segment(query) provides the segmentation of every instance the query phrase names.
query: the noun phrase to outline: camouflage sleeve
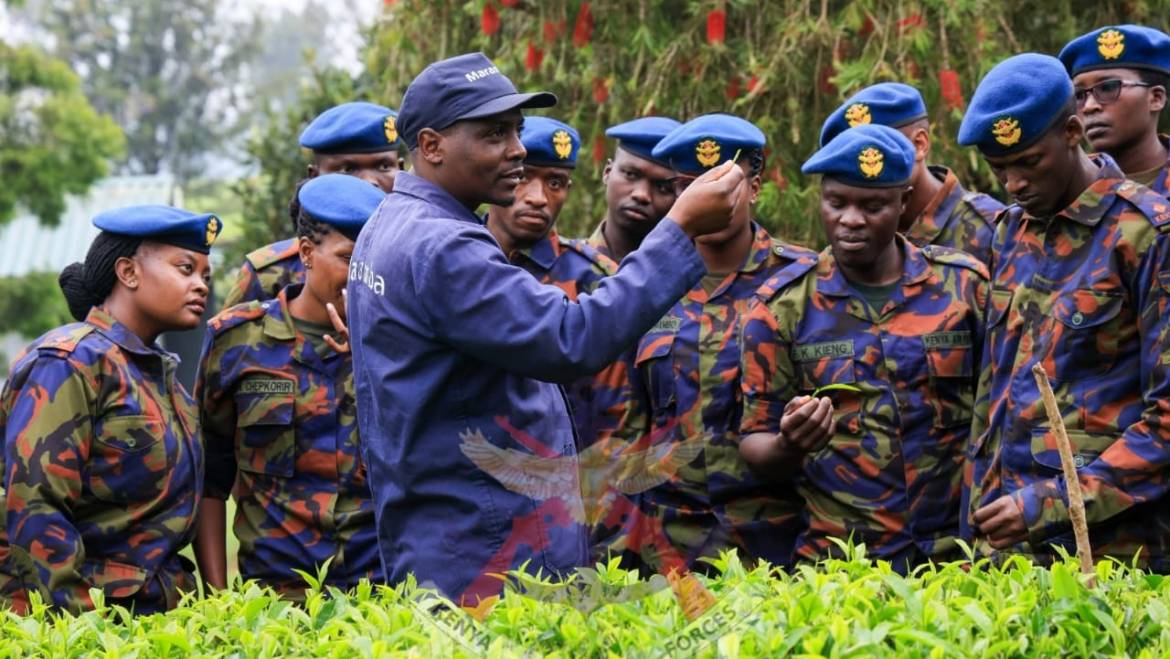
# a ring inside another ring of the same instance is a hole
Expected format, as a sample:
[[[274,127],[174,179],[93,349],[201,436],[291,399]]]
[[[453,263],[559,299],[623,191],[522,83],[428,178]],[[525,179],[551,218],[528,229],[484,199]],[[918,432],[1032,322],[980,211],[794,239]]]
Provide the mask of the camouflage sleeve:
[[[753,300],[744,316],[740,335],[743,403],[744,407],[740,430],[741,435],[764,432],[769,433],[778,433],[785,405],[796,395],[796,380],[795,369],[789,355],[790,342],[784,339],[774,312],[770,306],[759,300]]]
[[[1141,396],[1144,406],[1138,420],[1126,428],[1118,440],[1109,445],[1097,458],[1078,472],[1085,500],[1087,521],[1091,525],[1107,520],[1138,504],[1154,501],[1170,491],[1170,341],[1168,315],[1170,304],[1170,235],[1162,234],[1143,258],[1130,283],[1138,318]],[[1036,482],[1012,494],[1024,512],[1032,542],[1041,541],[1067,528],[1068,521],[1066,482],[1061,477]]]
[[[83,487],[83,466],[87,460],[93,431],[92,401],[96,398],[96,388],[84,377],[83,370],[65,358],[41,355],[33,365],[22,389],[15,394],[4,439],[5,463],[4,486],[7,496],[5,513],[11,553],[10,562],[28,592],[38,591],[53,605],[73,611],[92,609],[93,603],[89,595],[90,584],[81,575],[85,553],[82,537],[74,522],[72,503],[81,496]]]
[[[200,429],[205,455],[205,467],[204,489],[206,497],[224,500],[229,498],[236,476],[237,467],[234,441],[237,418],[234,399],[230,392],[225,390],[222,367],[222,350],[217,349],[213,330],[209,327],[205,340],[199,369],[195,385],[195,398],[200,408]]]
[[[987,478],[994,473],[994,462],[983,462],[979,450],[989,426],[991,371],[990,347],[987,343],[987,320],[991,315],[992,303],[989,281],[977,278],[973,293],[973,304],[977,318],[975,325],[978,329],[974,338],[974,348],[979,359],[975,377],[975,397],[973,403],[972,423],[963,465],[963,488],[960,512],[960,537],[968,541],[973,541],[974,527],[970,515],[983,504],[989,502],[986,495],[990,492],[997,499],[998,489],[988,485]]]
[[[226,309],[239,304],[252,301],[265,299],[263,288],[258,274],[251,262],[245,260],[238,273],[235,282],[225,297],[221,309]]]

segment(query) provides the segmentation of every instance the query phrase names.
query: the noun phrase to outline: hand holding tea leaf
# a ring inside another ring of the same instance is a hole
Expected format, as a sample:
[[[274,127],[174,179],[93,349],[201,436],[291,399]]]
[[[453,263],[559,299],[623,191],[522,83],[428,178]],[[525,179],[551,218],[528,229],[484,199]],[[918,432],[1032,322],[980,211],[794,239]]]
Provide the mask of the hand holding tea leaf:
[[[835,430],[832,401],[826,397],[819,398],[815,396],[799,396],[790,401],[786,406],[780,421],[780,431],[776,439],[783,452],[806,454],[818,451],[824,447],[831,438]]]

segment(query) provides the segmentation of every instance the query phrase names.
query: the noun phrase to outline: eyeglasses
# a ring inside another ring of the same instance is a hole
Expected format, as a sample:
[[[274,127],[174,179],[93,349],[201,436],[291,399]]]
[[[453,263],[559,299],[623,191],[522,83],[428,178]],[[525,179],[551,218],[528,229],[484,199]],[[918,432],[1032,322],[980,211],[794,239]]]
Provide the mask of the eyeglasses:
[[[1150,87],[1155,86],[1149,83],[1124,81],[1117,79],[1109,79],[1101,82],[1086,89],[1076,89],[1074,94],[1077,107],[1083,107],[1091,93],[1097,104],[1104,105],[1116,102],[1120,96],[1122,89],[1126,87]]]

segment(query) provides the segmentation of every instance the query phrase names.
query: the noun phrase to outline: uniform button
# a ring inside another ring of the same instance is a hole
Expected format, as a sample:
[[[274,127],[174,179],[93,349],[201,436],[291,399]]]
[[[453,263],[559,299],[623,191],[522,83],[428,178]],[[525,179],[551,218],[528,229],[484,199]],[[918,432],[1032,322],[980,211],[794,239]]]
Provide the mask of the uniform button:
[[[1083,454],[1078,453],[1074,457],[1074,464],[1077,469],[1083,468],[1086,464],[1086,460]]]
[[[125,442],[126,446],[132,448],[136,446],[136,439],[133,437],[129,437],[125,439]]]
[[[1071,317],[1071,321],[1074,326],[1080,326],[1084,321],[1084,316],[1080,311],[1076,311]]]

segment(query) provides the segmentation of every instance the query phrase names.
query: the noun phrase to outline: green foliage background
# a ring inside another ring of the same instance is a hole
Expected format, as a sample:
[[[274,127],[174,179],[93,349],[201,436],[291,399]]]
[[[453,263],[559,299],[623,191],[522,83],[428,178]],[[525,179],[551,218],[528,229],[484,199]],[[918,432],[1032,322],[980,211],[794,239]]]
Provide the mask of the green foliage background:
[[[582,159],[571,198],[560,220],[562,233],[579,236],[591,230],[604,212],[600,176],[604,161],[592,158],[597,141],[606,155],[614,146],[603,138],[604,127],[644,114],[661,113],[684,119],[712,111],[730,111],[756,122],[769,137],[770,155],[758,214],[769,228],[792,241],[819,246],[823,238],[815,215],[814,182],[801,177],[798,166],[813,152],[823,118],[852,92],[877,81],[898,80],[917,85],[924,93],[933,123],[934,162],[954,167],[968,186],[1003,196],[976,154],[953,143],[963,109],[947,105],[940,90],[939,71],[954,70],[966,101],[983,74],[1006,56],[1029,50],[1055,54],[1071,38],[1102,24],[1134,22],[1170,28],[1170,0],[1020,0],[845,0],[594,0],[385,0],[382,15],[369,35],[366,78],[356,82],[351,92],[396,108],[409,81],[431,61],[463,52],[483,50],[524,90],[548,89],[558,94],[561,103],[549,113],[576,126],[583,136]],[[297,162],[294,121],[268,133],[269,148],[281,150]],[[725,42],[707,43],[708,13],[726,11]],[[349,101],[336,86],[321,91],[299,115],[308,118],[321,103]],[[290,178],[264,167],[265,183],[280,183],[268,196],[272,201],[288,198]],[[285,235],[287,222],[263,206],[249,219],[278,229],[270,238]],[[587,39],[573,40],[578,31],[586,5],[593,24]],[[539,66],[527,67],[531,48],[543,53]],[[498,29],[486,34],[485,17],[498,17]]]

